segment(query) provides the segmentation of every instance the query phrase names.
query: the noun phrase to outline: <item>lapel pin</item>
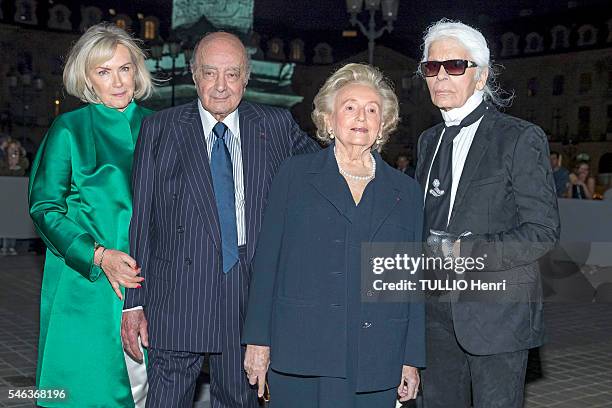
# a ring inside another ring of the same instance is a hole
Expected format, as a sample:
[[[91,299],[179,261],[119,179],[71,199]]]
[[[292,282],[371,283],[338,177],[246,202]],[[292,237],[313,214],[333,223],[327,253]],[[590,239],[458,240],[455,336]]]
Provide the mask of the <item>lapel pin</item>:
[[[432,184],[433,188],[429,190],[429,192],[432,196],[436,197],[440,197],[445,194],[445,191],[440,189],[439,190],[440,182],[437,178],[433,180]]]

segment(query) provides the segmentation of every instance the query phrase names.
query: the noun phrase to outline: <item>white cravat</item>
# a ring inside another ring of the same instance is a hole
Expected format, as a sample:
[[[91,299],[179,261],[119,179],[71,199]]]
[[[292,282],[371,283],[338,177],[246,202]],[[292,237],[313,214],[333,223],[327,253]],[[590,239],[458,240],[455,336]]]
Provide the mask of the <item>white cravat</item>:
[[[474,123],[461,129],[459,133],[453,140],[452,161],[452,183],[448,217],[447,222],[449,221],[452,213],[455,198],[458,186],[466,159],[468,154],[475,134],[482,119],[480,119]],[[446,111],[441,110],[442,116],[447,127],[450,126],[459,125],[462,120],[479,106],[483,99],[484,95],[483,91],[475,91],[462,107],[457,108]],[[429,180],[433,159],[429,166],[426,185],[429,186]],[[438,150],[442,137],[440,137],[433,156],[434,160]]]

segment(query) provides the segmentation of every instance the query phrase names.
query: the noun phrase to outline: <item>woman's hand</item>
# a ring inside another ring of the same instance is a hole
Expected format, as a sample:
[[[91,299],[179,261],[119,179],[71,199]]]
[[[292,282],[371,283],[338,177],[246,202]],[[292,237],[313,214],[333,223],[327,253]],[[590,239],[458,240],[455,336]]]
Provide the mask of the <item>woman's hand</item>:
[[[398,388],[399,402],[405,402],[412,399],[416,399],[418,393],[420,380],[419,373],[417,368],[411,366],[403,365],[402,370],[402,376],[400,384]]]
[[[136,261],[126,253],[117,250],[105,249],[101,247],[96,250],[94,256],[95,264],[100,265],[108,280],[119,299],[124,300],[119,286],[129,288],[139,288],[141,283],[145,279],[139,276],[141,270]]]
[[[266,375],[268,370],[270,359],[270,347],[266,346],[251,345],[247,345],[244,364],[244,368],[251,385],[258,384],[258,397],[261,398],[264,394],[266,379]]]

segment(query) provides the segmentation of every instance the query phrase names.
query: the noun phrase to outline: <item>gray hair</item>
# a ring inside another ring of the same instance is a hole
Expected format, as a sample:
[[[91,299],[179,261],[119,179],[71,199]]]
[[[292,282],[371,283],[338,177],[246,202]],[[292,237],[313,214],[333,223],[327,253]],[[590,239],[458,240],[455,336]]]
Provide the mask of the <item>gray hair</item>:
[[[422,62],[427,61],[429,49],[432,43],[445,38],[452,39],[460,43],[465,49],[476,64],[478,66],[476,70],[475,79],[478,80],[485,69],[489,70],[487,81],[483,90],[484,94],[484,99],[499,107],[506,107],[510,105],[514,96],[513,92],[506,97],[503,96],[505,93],[497,83],[497,77],[499,74],[497,67],[493,66],[490,56],[490,52],[485,39],[481,32],[472,27],[458,21],[443,18],[429,26],[426,30],[423,40],[423,53]],[[419,74],[421,74],[419,65]]]
[[[377,150],[381,150],[382,146],[389,140],[390,135],[396,128],[399,121],[399,109],[398,100],[392,85],[377,68],[366,64],[350,63],[340,68],[331,75],[320,89],[314,99],[314,108],[311,117],[317,129],[317,138],[326,144],[330,143],[331,139],[326,128],[325,117],[333,112],[334,99],[338,91],[343,87],[350,84],[362,84],[372,87],[382,98],[382,123],[381,138],[376,145]]]
[[[146,67],[145,62],[146,55],[140,47],[141,41],[133,38],[124,30],[111,23],[104,22],[92,26],[79,38],[70,51],[63,72],[63,82],[67,93],[74,96],[87,103],[101,103],[88,80],[88,72],[97,65],[111,59],[118,45],[123,45],[129,50],[135,69],[135,80],[134,99],[147,99],[153,92],[153,81],[149,72]]]
[[[224,31],[208,32],[198,40],[195,45],[193,51],[192,55],[189,62],[191,72],[195,74],[195,70],[197,69],[197,57],[199,48],[206,42],[210,40],[210,37],[220,33],[224,33],[229,35],[235,38],[239,42],[243,45],[244,51],[245,71],[245,80],[247,83],[250,78],[251,68],[251,59],[247,49],[239,38],[233,34]]]

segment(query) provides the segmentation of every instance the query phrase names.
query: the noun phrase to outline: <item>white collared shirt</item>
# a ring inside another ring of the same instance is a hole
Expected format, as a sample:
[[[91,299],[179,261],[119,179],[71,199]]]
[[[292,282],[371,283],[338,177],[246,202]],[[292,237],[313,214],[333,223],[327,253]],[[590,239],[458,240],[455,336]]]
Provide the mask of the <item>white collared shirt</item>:
[[[225,117],[222,122],[227,126],[228,130],[225,137],[225,141],[232,161],[235,192],[236,216],[237,226],[238,246],[246,245],[245,199],[243,166],[240,133],[238,109],[236,109]],[[210,163],[212,148],[216,140],[216,137],[213,132],[213,128],[218,121],[207,111],[203,107],[200,101],[198,101],[198,108],[204,132],[207,149],[208,158]]]
[[[453,139],[452,162],[452,181],[450,201],[447,223],[450,221],[457,190],[467,156],[469,152],[474,137],[482,118],[471,125],[462,128],[457,136]],[[442,116],[446,126],[452,126],[459,125],[461,121],[479,106],[483,99],[484,93],[481,91],[475,91],[462,107],[453,109],[446,111],[441,110]],[[440,137],[432,160],[429,166],[427,177],[427,187],[425,190],[424,201],[429,190],[429,181],[431,169],[439,148],[442,137]],[[445,130],[442,133],[443,136]]]

